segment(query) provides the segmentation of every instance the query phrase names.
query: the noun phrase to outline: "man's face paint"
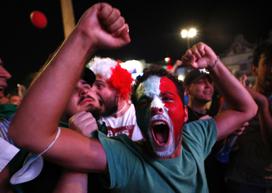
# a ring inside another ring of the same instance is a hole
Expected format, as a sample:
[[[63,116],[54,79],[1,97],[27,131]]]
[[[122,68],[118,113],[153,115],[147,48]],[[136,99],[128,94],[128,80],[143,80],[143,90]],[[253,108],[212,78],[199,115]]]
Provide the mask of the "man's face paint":
[[[141,129],[147,140],[150,144],[153,152],[159,157],[164,158],[170,157],[175,151],[177,147],[180,143],[181,134],[184,121],[184,110],[183,105],[175,85],[171,80],[166,77],[151,76],[145,81],[140,84],[136,91],[136,96],[137,100],[136,107],[136,112],[138,123]]]

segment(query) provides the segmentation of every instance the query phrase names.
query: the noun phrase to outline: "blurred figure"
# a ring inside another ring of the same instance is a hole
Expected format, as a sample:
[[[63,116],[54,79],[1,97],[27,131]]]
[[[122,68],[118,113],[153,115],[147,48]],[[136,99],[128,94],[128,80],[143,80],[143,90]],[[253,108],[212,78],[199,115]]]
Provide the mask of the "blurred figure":
[[[3,65],[5,64],[3,62],[0,57],[0,104],[4,104],[8,103],[8,99],[5,94],[5,89],[7,88],[8,84],[7,85],[7,80],[11,78],[11,74],[5,69]]]
[[[182,61],[178,59],[179,60],[176,60],[174,64],[173,63],[173,67],[172,65],[170,69],[166,68],[167,71],[170,71],[168,72],[174,75],[178,74],[177,73],[178,68],[183,67],[182,65]]]
[[[11,92],[8,94],[9,104],[13,104],[18,106],[20,105],[26,91],[26,90],[25,86],[21,84],[17,84],[17,86],[16,91],[12,92]]]
[[[8,99],[9,97],[9,103],[12,104],[19,106],[20,105],[22,100],[21,96],[20,96],[17,94],[9,94]]]
[[[259,108],[257,116],[249,122],[248,128],[244,134],[239,137],[237,142],[238,146],[237,151],[233,152],[227,174],[228,184],[228,193],[265,193],[272,190],[272,172],[271,168],[272,162],[272,146],[271,142],[272,136],[272,62],[272,43],[264,43],[256,48],[254,52],[252,71],[256,79],[255,83],[252,89],[248,88],[249,91]],[[242,81],[245,85],[246,82],[246,77],[244,75]]]
[[[0,105],[6,104],[9,103],[9,100],[7,96],[6,97],[5,89],[7,88],[8,84],[7,85],[7,80],[11,78],[11,74],[3,67],[4,64],[0,57]],[[12,190],[8,183],[9,179],[10,173],[8,169],[4,168],[3,171],[0,172],[0,192],[3,193],[7,192],[12,193]],[[2,107],[0,107],[0,115],[1,113],[0,119],[1,123],[3,119],[3,111],[4,105],[2,109]],[[0,128],[0,136],[3,140],[7,133],[8,132],[3,133]]]

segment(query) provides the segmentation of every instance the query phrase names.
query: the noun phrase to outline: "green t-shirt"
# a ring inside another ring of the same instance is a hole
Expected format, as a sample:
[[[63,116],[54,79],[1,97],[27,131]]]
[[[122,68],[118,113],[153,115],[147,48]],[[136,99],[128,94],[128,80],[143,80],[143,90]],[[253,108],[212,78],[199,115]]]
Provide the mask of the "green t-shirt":
[[[5,118],[8,118],[14,115],[17,109],[17,106],[12,104],[1,104],[0,107],[0,121]]]
[[[99,133],[98,137],[104,148],[107,157],[110,182],[109,188],[113,190],[113,192],[122,192],[131,193],[135,192],[140,193],[164,192],[201,193],[208,192],[204,167],[204,161],[216,141],[216,127],[215,122],[213,119],[190,122],[184,126],[182,144],[182,152],[180,156],[172,159],[164,160],[156,160],[143,153],[140,145],[132,141],[124,135],[113,138],[107,138],[104,134]]]

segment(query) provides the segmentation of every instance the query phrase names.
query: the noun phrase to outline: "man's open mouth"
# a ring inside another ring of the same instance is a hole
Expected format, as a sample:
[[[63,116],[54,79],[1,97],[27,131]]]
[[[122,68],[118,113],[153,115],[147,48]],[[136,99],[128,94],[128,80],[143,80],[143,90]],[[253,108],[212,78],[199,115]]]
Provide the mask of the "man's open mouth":
[[[169,136],[170,130],[168,124],[163,120],[156,120],[151,123],[151,132],[153,137],[155,141],[159,146],[163,146],[168,145],[169,140]]]

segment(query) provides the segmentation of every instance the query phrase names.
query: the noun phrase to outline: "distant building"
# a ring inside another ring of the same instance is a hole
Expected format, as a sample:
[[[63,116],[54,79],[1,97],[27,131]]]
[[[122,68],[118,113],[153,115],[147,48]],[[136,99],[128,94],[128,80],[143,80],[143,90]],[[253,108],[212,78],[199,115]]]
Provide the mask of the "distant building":
[[[233,74],[237,76],[244,74],[250,75],[251,69],[252,59],[253,53],[255,46],[255,44],[250,43],[245,39],[243,35],[238,35],[234,40],[234,41],[226,53],[221,56],[221,58],[224,64],[225,64],[229,67]]]

